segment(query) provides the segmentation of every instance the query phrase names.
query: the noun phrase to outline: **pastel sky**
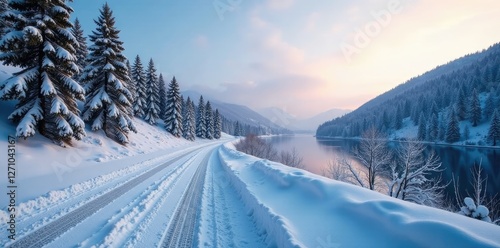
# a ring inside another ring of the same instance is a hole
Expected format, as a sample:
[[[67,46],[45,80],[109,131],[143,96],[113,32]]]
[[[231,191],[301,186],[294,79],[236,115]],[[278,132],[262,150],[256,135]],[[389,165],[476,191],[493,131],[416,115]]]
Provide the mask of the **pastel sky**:
[[[484,49],[500,41],[500,0],[341,0],[337,1],[327,0],[188,0],[143,0],[139,1],[107,0],[116,17],[116,25],[121,31],[121,38],[126,49],[125,54],[131,60],[139,53],[145,64],[152,57],[160,71],[168,78],[175,74],[183,90],[193,89],[221,100],[246,105],[252,108],[279,107],[299,117],[309,117],[332,108],[355,109],[372,98],[394,87],[439,65],[464,55]],[[100,15],[98,11],[105,1],[99,0],[75,0],[71,5],[75,11],[73,16],[79,18],[87,34],[96,28],[93,19]]]

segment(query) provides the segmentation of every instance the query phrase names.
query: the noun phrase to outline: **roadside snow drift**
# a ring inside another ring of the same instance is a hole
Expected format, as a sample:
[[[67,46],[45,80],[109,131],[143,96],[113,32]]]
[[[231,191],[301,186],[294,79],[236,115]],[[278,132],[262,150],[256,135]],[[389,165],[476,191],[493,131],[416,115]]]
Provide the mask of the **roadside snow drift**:
[[[231,144],[227,144],[219,149],[220,159],[229,175],[232,186],[235,187],[255,221],[259,225],[267,232],[267,243],[272,246],[285,247],[500,247],[500,227],[456,214],[399,200],[355,186],[321,177],[302,170],[284,166],[280,164],[256,158],[236,151]]]

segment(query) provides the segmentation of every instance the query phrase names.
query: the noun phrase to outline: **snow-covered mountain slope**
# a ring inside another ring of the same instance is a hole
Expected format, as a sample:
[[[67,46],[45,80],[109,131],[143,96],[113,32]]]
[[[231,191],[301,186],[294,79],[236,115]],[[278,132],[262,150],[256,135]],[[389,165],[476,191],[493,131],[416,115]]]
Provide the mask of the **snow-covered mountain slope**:
[[[285,131],[283,127],[272,122],[272,121],[251,109],[245,106],[241,105],[223,102],[219,101],[211,96],[203,96],[206,101],[210,101],[214,109],[219,109],[220,113],[226,118],[234,122],[238,121],[240,123],[258,127],[259,126],[263,126],[271,128],[275,130],[281,130]],[[190,97],[197,105],[201,94],[199,92],[189,90],[181,93],[185,98]]]
[[[276,124],[283,127],[296,132],[313,132],[317,129],[319,125],[325,122],[334,118],[339,117],[350,112],[350,110],[338,109],[335,108],[318,114],[312,117],[304,119],[298,118],[290,114],[284,110],[276,107],[270,107],[268,108],[261,109],[257,111],[263,116],[267,118]]]
[[[367,189],[324,178],[302,170],[284,166],[280,164],[263,160],[235,151],[232,145],[228,144],[218,150],[220,159],[229,176],[229,180],[243,200],[248,211],[258,225],[264,229],[268,236],[266,240],[271,246],[282,247],[500,247],[500,227],[495,225],[456,214],[395,199]]]

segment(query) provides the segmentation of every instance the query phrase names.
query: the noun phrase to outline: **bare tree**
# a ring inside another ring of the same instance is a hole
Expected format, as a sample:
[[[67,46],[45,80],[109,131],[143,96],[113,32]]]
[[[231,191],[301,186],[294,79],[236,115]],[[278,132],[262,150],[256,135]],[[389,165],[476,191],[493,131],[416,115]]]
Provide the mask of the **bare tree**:
[[[253,156],[274,161],[278,158],[278,154],[276,150],[272,146],[272,145],[264,140],[253,134],[249,134],[243,139],[236,143],[235,146],[237,150]]]
[[[358,148],[354,150],[353,158],[358,162],[367,170],[358,170],[354,165],[353,160],[345,159],[340,161],[349,171],[354,183],[371,190],[375,190],[378,178],[382,176],[386,166],[389,164],[391,157],[384,138],[375,128],[371,128],[362,135],[362,139]]]
[[[453,177],[453,183],[455,195],[456,206],[460,209],[458,213],[474,218],[480,219],[500,225],[500,199],[497,194],[490,197],[487,196],[487,191],[488,177],[483,177],[482,164],[482,160],[479,165],[476,165],[471,168],[471,173],[473,177],[472,181],[469,182],[473,189],[473,193],[467,192],[468,197],[464,197],[460,194],[459,187],[459,180]],[[466,204],[463,207],[462,201]],[[486,213],[486,216],[481,216],[485,214]]]
[[[425,158],[424,156],[425,146],[416,140],[412,140],[401,144],[397,151],[397,160],[390,165],[392,177],[392,181],[388,182],[388,192],[389,196],[419,204],[437,207],[443,206],[444,202],[444,189],[447,185],[442,183],[441,178],[430,178],[434,175],[442,172],[440,159],[433,151]]]
[[[303,169],[304,167],[303,163],[303,158],[301,157],[300,156],[295,147],[290,151],[281,151],[280,154],[279,158],[279,162],[285,165],[287,165],[291,167],[299,168]]]
[[[353,183],[351,179],[351,175],[348,169],[344,164],[346,164],[345,160],[349,159],[344,155],[341,155],[328,162],[328,167],[322,171],[322,175],[324,176],[335,180],[349,183]]]

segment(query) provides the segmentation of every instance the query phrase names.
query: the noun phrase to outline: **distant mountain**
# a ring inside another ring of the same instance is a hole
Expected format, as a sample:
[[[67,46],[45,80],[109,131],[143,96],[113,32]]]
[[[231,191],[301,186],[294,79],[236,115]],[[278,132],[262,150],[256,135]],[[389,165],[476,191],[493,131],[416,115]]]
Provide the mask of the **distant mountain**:
[[[274,107],[271,107],[258,110],[259,113],[273,122],[278,125],[286,128],[295,132],[314,132],[318,126],[326,121],[343,115],[350,112],[350,110],[338,109],[332,109],[319,114],[307,119],[301,119],[294,116],[279,108]]]
[[[244,125],[258,129],[267,130],[273,134],[290,133],[290,131],[283,127],[271,121],[267,118],[247,107],[242,105],[235,104],[223,102],[218,100],[211,96],[203,95],[205,101],[210,101],[214,109],[219,109],[220,113],[228,120],[234,123],[237,122]],[[202,94],[193,90],[183,91],[182,94],[186,100],[188,96],[193,100],[195,104],[198,104],[199,99]]]
[[[487,49],[455,60],[416,77],[369,101],[354,111],[342,117],[325,122],[317,129],[316,136],[345,137],[357,137],[370,127],[374,127],[393,138],[417,138],[421,140],[436,142],[461,143],[472,143],[483,145],[489,142],[487,136],[492,117],[495,110],[500,111],[500,42]]]

